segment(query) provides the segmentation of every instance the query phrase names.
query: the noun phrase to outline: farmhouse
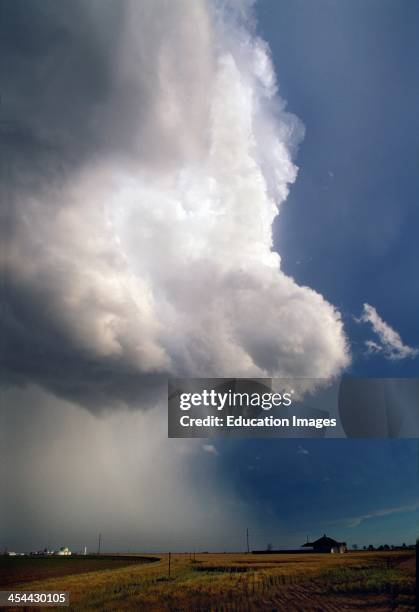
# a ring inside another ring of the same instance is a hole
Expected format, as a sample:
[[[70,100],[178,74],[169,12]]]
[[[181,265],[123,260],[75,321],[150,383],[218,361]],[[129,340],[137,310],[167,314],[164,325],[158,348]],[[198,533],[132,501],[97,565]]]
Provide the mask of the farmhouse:
[[[274,549],[270,548],[266,550],[253,550],[253,554],[286,554],[309,553],[344,553],[347,549],[346,542],[340,542],[329,537],[328,538],[325,533],[322,537],[312,542],[308,541],[298,548],[290,548]]]
[[[301,546],[304,548],[309,548],[312,552],[325,553],[343,553],[347,551],[346,542],[340,542],[329,537],[327,537],[325,533],[321,538],[318,539],[313,542],[307,542]]]

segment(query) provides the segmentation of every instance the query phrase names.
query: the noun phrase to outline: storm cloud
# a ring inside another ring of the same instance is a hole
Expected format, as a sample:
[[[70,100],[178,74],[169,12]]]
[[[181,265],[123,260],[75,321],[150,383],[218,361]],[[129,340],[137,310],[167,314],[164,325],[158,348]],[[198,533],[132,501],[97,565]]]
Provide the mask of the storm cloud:
[[[335,376],[349,363],[349,357],[340,315],[319,293],[298,285],[281,271],[279,254],[272,251],[272,224],[298,172],[292,160],[303,133],[302,123],[286,110],[278,88],[267,45],[255,35],[251,3],[232,3],[149,0],[116,2],[36,2],[5,2],[7,19],[2,20],[1,67],[5,85],[2,97],[3,176],[2,223],[4,289],[2,293],[3,381],[8,385],[34,384],[95,411],[117,405],[139,408],[158,404],[169,375],[210,376]]]

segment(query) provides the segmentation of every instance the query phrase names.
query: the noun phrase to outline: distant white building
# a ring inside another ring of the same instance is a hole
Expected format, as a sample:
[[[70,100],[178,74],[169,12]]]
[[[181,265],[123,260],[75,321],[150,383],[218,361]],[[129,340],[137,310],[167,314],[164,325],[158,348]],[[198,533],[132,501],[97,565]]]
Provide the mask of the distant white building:
[[[61,547],[57,553],[55,554],[62,556],[68,556],[72,554],[68,547]]]

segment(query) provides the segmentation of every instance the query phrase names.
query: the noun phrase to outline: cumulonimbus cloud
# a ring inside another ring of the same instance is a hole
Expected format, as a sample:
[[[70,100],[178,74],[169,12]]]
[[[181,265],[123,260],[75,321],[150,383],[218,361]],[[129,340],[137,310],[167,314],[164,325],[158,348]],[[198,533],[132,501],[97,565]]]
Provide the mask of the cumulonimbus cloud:
[[[7,178],[8,208],[4,267],[6,284],[3,326],[6,348],[3,375],[8,382],[33,382],[92,408],[120,401],[130,405],[142,404],[168,375],[213,376],[295,376],[328,377],[336,375],[350,362],[340,313],[313,289],[299,286],[281,270],[279,255],[272,250],[272,224],[298,173],[292,157],[303,134],[302,123],[284,109],[267,45],[256,36],[252,24],[251,3],[231,3],[145,0],[106,4],[73,2],[49,13],[47,2],[35,22],[33,54],[15,53],[15,80],[9,85],[7,112],[12,123]],[[34,69],[26,85],[28,98],[16,102],[25,67]],[[38,20],[42,21],[44,45],[35,45]]]

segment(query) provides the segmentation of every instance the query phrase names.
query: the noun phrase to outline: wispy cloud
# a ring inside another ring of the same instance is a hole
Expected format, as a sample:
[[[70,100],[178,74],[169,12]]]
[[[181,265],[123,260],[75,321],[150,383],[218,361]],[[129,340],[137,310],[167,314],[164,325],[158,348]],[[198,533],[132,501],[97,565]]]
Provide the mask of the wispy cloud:
[[[419,355],[419,349],[404,344],[398,332],[396,331],[382,319],[375,308],[367,303],[364,303],[363,310],[360,317],[354,319],[359,323],[367,323],[371,324],[373,330],[378,338],[378,342],[371,340],[367,340],[365,344],[367,348],[367,354],[373,354],[380,353],[385,357],[392,360],[398,360],[408,358],[413,358]]]
[[[308,455],[309,455],[309,451],[305,448],[303,446],[299,446],[297,450],[297,454]]]
[[[202,447],[203,451],[210,454],[217,456],[219,455],[218,451],[214,445],[212,444],[203,444]]]
[[[369,513],[355,517],[347,518],[348,524],[347,526],[352,528],[358,526],[362,523],[370,519],[392,515],[394,514],[411,512],[415,511],[419,509],[419,500],[413,503],[403,506],[387,508],[375,510]]]

